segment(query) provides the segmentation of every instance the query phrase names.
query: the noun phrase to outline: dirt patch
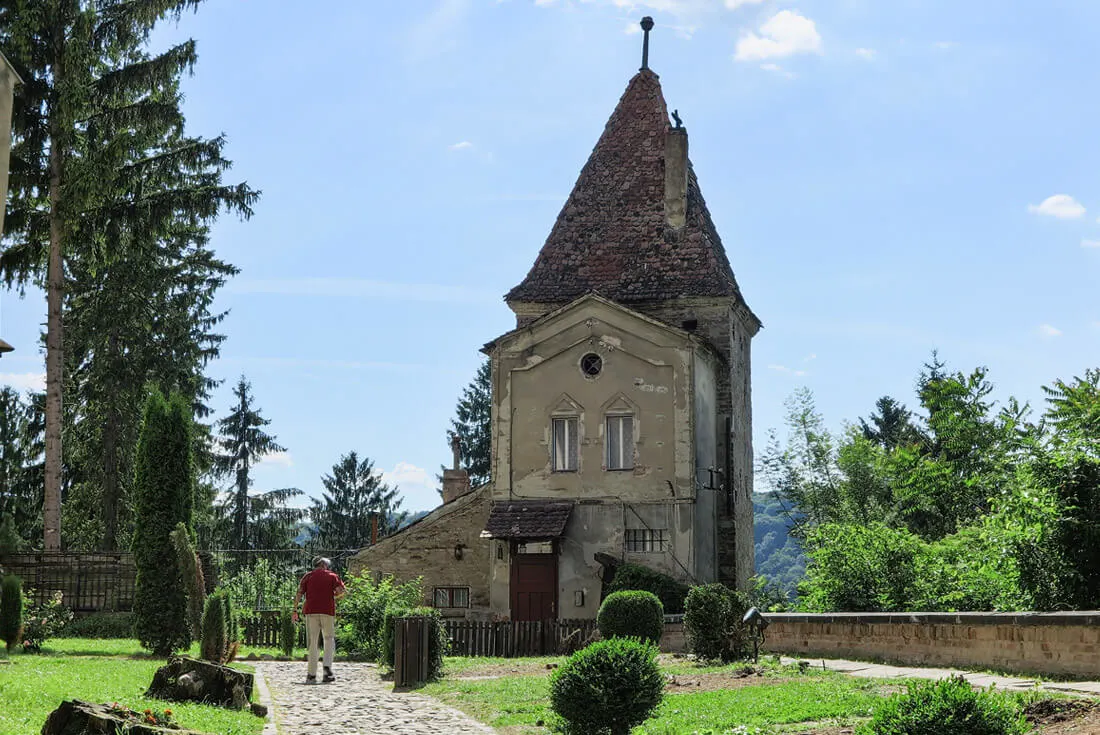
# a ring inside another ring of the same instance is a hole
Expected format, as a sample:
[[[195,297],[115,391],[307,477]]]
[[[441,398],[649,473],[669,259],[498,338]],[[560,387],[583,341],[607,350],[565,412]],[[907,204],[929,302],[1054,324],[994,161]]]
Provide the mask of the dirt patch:
[[[735,672],[716,672],[710,673],[666,675],[666,693],[684,693],[704,691],[730,690],[754,686],[763,686],[780,685],[793,679],[787,678],[769,678],[757,674],[751,675],[742,675]]]
[[[525,676],[541,674],[549,674],[557,665],[544,662],[521,660],[514,662],[484,664],[467,670],[453,677],[457,680],[470,679],[492,679],[513,676]]]
[[[1088,700],[1062,700],[1050,699],[1033,702],[1025,708],[1025,714],[1029,722],[1035,724],[1038,728],[1037,732],[1047,735],[1095,735],[1100,732],[1100,703]]]

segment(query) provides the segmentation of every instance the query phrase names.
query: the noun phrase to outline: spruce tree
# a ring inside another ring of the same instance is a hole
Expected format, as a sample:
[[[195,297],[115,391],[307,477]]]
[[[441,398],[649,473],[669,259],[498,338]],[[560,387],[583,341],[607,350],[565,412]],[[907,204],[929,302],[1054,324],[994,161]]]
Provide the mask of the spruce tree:
[[[353,451],[345,455],[333,466],[332,473],[321,478],[325,489],[320,500],[312,500],[311,517],[318,530],[313,542],[321,549],[357,549],[370,545],[372,517],[378,517],[379,536],[388,535],[399,527],[404,517],[400,510],[401,500],[398,496],[398,490],[383,483],[381,474],[374,471],[373,463],[367,458],[361,458]]]
[[[142,645],[160,657],[189,645],[191,639],[188,621],[187,588],[170,535],[179,523],[190,529],[194,490],[192,460],[191,409],[177,393],[168,400],[155,389],[147,400],[135,464],[135,508],[136,522],[133,545],[136,574],[134,605],[135,630]]]
[[[62,442],[64,363],[63,317],[67,275],[78,257],[105,264],[128,238],[148,248],[160,240],[175,222],[206,222],[225,206],[248,215],[256,194],[243,185],[223,186],[218,175],[228,164],[220,157],[224,140],[205,141],[184,136],[178,80],[196,64],[195,43],[189,40],[160,53],[148,53],[146,44],[155,26],[164,18],[178,18],[185,9],[198,7],[197,0],[3,0],[0,4],[0,47],[23,80],[15,100],[7,243],[0,259],[0,271],[8,282],[43,284],[47,297],[44,498],[44,541],[47,552],[61,549]],[[117,497],[110,497],[108,515],[117,510]]]
[[[31,394],[26,401],[12,388],[3,386],[0,390],[0,518],[10,519],[11,531],[20,547],[29,546],[41,537],[42,487],[42,440],[41,401]]]
[[[456,405],[455,416],[452,420],[449,435],[460,437],[460,457],[462,466],[468,473],[472,487],[477,487],[486,483],[491,479],[491,409],[492,393],[490,360],[486,358],[480,366],[473,380],[464,390]]]

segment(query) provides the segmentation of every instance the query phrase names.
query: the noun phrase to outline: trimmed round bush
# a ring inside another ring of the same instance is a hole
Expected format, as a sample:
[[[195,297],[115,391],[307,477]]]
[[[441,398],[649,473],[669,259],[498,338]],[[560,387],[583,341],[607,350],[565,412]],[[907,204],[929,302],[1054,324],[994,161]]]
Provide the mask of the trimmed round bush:
[[[681,614],[684,610],[684,602],[690,587],[670,576],[641,565],[628,563],[620,566],[616,569],[614,577],[608,587],[609,593],[625,590],[642,590],[651,592],[659,598],[666,614]]]
[[[729,661],[744,655],[750,637],[741,620],[750,606],[750,601],[744,593],[733,590],[719,583],[713,583],[692,587],[685,601],[684,626],[691,650],[699,659]]]
[[[664,626],[664,611],[661,602],[653,593],[636,590],[626,590],[609,594],[602,603],[597,616],[597,625],[603,638],[639,638],[656,644],[660,641]]]
[[[658,650],[653,644],[636,640],[614,638],[597,642],[574,654],[551,677],[551,707],[568,725],[568,732],[587,735],[607,734],[626,735],[650,716],[662,701],[664,680],[657,663]]]
[[[938,681],[922,681],[910,683],[906,692],[893,695],[876,708],[872,720],[856,729],[859,735],[1019,735],[1027,731],[1029,727],[1016,702],[1007,695],[988,690],[975,690],[963,677],[955,676]]]

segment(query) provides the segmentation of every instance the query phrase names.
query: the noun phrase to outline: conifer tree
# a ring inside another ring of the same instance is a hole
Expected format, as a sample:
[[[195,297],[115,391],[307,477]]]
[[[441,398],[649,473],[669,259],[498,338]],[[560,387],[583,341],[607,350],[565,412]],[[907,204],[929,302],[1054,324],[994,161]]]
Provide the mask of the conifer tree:
[[[223,507],[229,522],[228,535],[224,541],[231,549],[284,548],[293,538],[292,528],[303,515],[303,510],[286,507],[287,501],[302,491],[292,488],[274,490],[251,497],[249,491],[253,483],[250,470],[264,457],[273,453],[285,451],[277,442],[275,437],[264,432],[263,428],[270,424],[270,420],[263,418],[259,408],[254,405],[251,385],[242,374],[233,392],[237,400],[231,414],[217,422],[219,432],[218,447],[213,456],[213,468],[220,476],[230,478],[232,482],[226,502]]]
[[[147,400],[135,464],[135,512],[137,519],[133,543],[136,572],[134,603],[135,630],[142,645],[158,656],[167,655],[190,644],[186,585],[170,535],[179,523],[190,531],[194,489],[190,406],[176,393],[167,401],[158,390],[154,390]]]
[[[457,403],[449,434],[460,438],[460,457],[462,466],[468,473],[472,487],[477,487],[486,483],[491,479],[491,363],[487,357],[480,366],[473,380],[464,390]]]
[[[4,387],[0,389],[0,518],[10,519],[11,531],[21,547],[41,538],[42,458],[42,437],[41,402],[32,394],[26,401],[12,388]]]
[[[405,515],[400,509],[401,503],[397,488],[391,488],[383,482],[380,473],[376,473],[372,462],[353,451],[345,455],[333,466],[332,473],[321,478],[325,489],[320,500],[312,501],[311,517],[318,530],[313,542],[321,549],[356,549],[370,545],[372,517],[378,517],[379,536],[389,535],[399,527]]]
[[[248,216],[256,195],[246,185],[223,186],[219,175],[229,164],[221,157],[224,139],[204,140],[184,136],[177,80],[196,63],[195,43],[189,40],[160,53],[149,53],[145,46],[156,24],[199,5],[200,0],[1,0],[0,5],[0,46],[23,80],[15,100],[7,246],[0,257],[0,271],[9,283],[44,285],[47,296],[44,499],[44,540],[46,551],[61,547],[63,331],[67,271],[79,256],[96,265],[112,261],[121,242],[153,247],[177,221],[206,222],[226,206]],[[112,492],[110,515],[118,503]]]

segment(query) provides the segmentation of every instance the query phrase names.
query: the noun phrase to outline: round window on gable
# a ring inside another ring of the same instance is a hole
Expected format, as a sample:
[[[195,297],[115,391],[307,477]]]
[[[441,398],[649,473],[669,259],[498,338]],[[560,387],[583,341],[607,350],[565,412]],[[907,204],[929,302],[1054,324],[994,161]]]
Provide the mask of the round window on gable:
[[[585,377],[592,378],[598,377],[602,370],[602,359],[600,355],[593,353],[587,353],[581,359],[580,366],[581,370]]]

